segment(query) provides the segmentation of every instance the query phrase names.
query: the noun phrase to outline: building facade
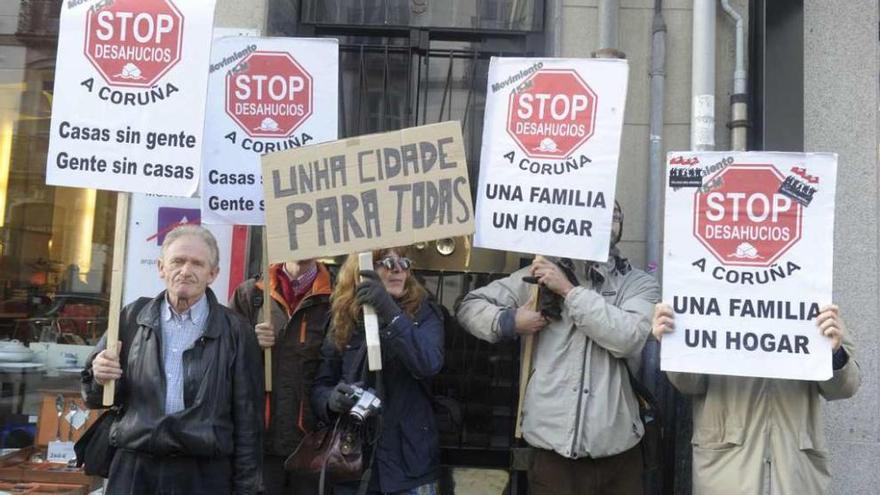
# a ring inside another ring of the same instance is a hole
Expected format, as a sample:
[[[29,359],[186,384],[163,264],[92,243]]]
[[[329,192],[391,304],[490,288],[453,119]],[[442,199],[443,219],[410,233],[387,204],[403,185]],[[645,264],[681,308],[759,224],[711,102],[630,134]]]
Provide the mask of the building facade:
[[[630,74],[618,179],[618,196],[626,216],[621,248],[634,264],[659,274],[662,267],[649,254],[650,144],[659,137],[664,151],[692,149],[693,17],[698,0],[446,0],[218,0],[214,26],[257,31],[263,35],[336,37],[340,40],[340,138],[450,119],[462,121],[472,185],[476,185],[488,62],[492,56],[590,57],[603,48],[615,48],[629,60]],[[880,210],[880,48],[877,1],[769,0],[731,0],[729,5],[743,17],[748,85],[748,149],[783,151],[831,151],[839,154],[835,251],[835,297],[858,345],[863,384],[855,399],[828,405],[826,419],[834,473],[833,494],[875,493],[880,474],[873,466],[880,457]],[[75,388],[77,360],[106,328],[117,194],[104,191],[45,186],[45,175],[60,0],[6,0],[0,6],[0,338],[45,345],[30,348],[44,364],[31,370],[0,365],[0,447],[17,446],[38,435],[34,418],[47,389]],[[516,478],[509,475],[517,349],[450,340],[449,371],[439,382],[443,392],[459,395],[463,426],[446,430],[444,462],[458,467],[450,472],[459,493],[497,493]],[[467,252],[458,239],[431,245],[418,257],[428,285],[449,309],[463,292],[519,265],[518,253]],[[714,150],[730,150],[736,43],[735,25],[719,3],[714,10],[714,129],[704,141],[714,141]],[[667,388],[662,392],[675,432],[670,448],[679,462],[668,461],[665,486],[667,493],[689,493],[687,402]],[[662,135],[650,135],[652,41],[658,5],[666,28]],[[260,259],[252,255],[244,272],[256,273]],[[613,30],[601,23],[613,7]],[[251,252],[259,253],[258,235],[252,235]],[[472,260],[466,274],[463,258]]]

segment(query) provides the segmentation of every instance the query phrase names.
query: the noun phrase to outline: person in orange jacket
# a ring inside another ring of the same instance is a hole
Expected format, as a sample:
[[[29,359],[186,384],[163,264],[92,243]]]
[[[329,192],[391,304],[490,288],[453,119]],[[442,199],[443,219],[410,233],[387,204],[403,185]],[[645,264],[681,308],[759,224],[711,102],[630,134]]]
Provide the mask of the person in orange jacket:
[[[284,461],[297,448],[305,433],[315,429],[316,421],[310,406],[311,389],[320,360],[320,352],[330,315],[331,274],[325,265],[311,259],[270,265],[268,277],[246,280],[236,290],[230,304],[234,310],[244,316],[254,328],[261,348],[272,349],[272,374],[273,392],[267,393],[263,472],[264,493],[268,495],[314,494],[318,491],[316,479],[297,477],[284,471]],[[262,310],[266,279],[271,299],[271,317],[269,323],[264,322]]]

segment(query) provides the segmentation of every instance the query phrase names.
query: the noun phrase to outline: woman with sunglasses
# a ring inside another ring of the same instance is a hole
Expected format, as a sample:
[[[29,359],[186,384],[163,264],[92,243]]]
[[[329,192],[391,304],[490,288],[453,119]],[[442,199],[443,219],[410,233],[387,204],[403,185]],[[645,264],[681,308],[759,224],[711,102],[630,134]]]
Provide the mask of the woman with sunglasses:
[[[428,299],[427,292],[410,272],[411,262],[400,247],[373,252],[375,270],[359,271],[357,256],[351,254],[341,268],[331,300],[331,327],[322,348],[322,358],[312,395],[314,410],[326,424],[333,424],[340,415],[346,415],[357,400],[353,393],[352,384],[367,390],[378,388],[382,403],[379,418],[369,429],[378,432],[378,444],[375,449],[364,443],[364,464],[372,463],[368,494],[419,495],[438,495],[439,461],[438,436],[428,378],[438,373],[443,365],[443,319],[441,310]],[[379,320],[382,361],[381,384],[377,383],[375,374],[367,371],[363,317],[363,304],[374,307]],[[358,482],[335,485],[335,495],[356,494]],[[375,459],[368,458],[375,450]]]

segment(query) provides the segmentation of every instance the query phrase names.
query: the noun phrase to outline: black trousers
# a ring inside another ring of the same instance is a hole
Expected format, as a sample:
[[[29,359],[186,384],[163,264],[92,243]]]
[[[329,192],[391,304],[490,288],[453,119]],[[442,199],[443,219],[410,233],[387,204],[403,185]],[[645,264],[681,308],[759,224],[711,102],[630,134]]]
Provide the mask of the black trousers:
[[[195,494],[228,495],[232,494],[232,467],[230,458],[160,457],[118,449],[111,465],[105,495],[191,495]]]

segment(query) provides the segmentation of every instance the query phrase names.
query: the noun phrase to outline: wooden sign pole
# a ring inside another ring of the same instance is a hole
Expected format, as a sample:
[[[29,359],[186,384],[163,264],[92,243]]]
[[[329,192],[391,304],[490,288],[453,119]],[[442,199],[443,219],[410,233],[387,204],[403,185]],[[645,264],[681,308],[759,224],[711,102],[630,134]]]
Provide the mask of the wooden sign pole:
[[[263,225],[262,232],[262,244],[263,248],[262,259],[262,268],[264,291],[262,305],[262,318],[264,323],[271,323],[271,302],[269,264],[268,250],[267,227]],[[266,392],[272,392],[272,349],[267,347],[264,351],[264,372],[265,378],[264,383]]]
[[[374,307],[365,305],[363,306],[364,316],[365,334],[367,349],[368,366],[370,371],[377,371],[382,369],[381,352],[378,319]],[[363,252],[358,255],[359,266],[360,270],[374,270],[372,252]]]
[[[111,273],[110,298],[108,310],[108,323],[106,335],[106,349],[115,349],[119,354],[119,318],[122,306],[122,301],[127,233],[129,213],[130,193],[118,192],[117,197],[116,216],[114,236],[114,243]],[[103,406],[113,406],[115,394],[115,380],[106,383],[103,388]]]
[[[515,428],[515,438],[522,438],[522,415],[524,404],[524,397],[530,376],[535,344],[535,335],[531,334],[524,337],[523,343],[521,349],[521,362],[519,388],[519,395],[517,409]],[[536,311],[540,311],[539,290],[539,286],[535,285],[531,290],[531,295],[530,299],[534,301],[534,307],[529,309]]]

